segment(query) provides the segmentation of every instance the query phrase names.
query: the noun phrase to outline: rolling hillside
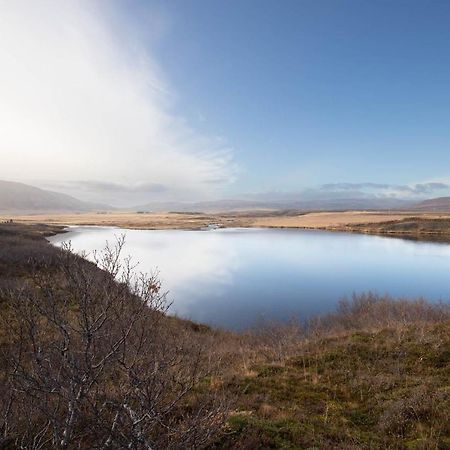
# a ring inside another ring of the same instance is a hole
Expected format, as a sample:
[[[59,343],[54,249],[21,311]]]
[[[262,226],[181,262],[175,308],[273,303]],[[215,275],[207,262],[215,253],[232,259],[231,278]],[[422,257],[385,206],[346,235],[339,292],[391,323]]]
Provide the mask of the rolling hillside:
[[[404,209],[410,206],[411,202],[395,199],[361,198],[346,198],[334,199],[329,199],[306,200],[299,199],[281,200],[277,199],[259,200],[226,199],[220,200],[187,203],[177,202],[155,202],[134,207],[133,210],[148,211],[173,211],[188,212],[192,211],[213,213],[216,212],[221,212],[251,210],[289,210],[314,211],[331,211],[354,210],[375,210]]]
[[[111,209],[111,207],[81,201],[73,197],[63,194],[38,188],[21,183],[5,181],[0,181],[0,212],[5,213],[29,213],[58,212],[93,211],[99,209]]]
[[[426,200],[419,203],[414,206],[414,209],[420,211],[428,211],[432,212],[437,211],[437,212],[444,211],[450,211],[450,197],[440,197],[437,198]]]

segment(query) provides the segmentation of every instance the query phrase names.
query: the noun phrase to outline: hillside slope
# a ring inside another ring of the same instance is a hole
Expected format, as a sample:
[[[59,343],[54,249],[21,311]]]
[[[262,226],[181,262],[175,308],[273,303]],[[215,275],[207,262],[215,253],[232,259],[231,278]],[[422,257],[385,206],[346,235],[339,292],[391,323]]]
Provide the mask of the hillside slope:
[[[42,189],[21,183],[5,181],[0,180],[0,212],[7,213],[26,213],[57,212],[92,211],[98,209],[112,209],[107,206],[84,202],[68,195]]]
[[[254,200],[236,199],[227,199],[208,201],[186,203],[178,202],[155,202],[144,205],[135,206],[132,210],[162,212],[160,211],[197,212],[213,213],[222,212],[260,210],[288,210],[311,211],[331,211],[354,210],[375,210],[404,209],[409,207],[411,203],[406,201],[395,199],[359,198],[320,199],[312,200],[298,198],[289,200],[265,199]]]
[[[429,212],[438,211],[450,211],[450,197],[440,197],[423,201],[415,205],[413,209],[419,211],[431,211]]]

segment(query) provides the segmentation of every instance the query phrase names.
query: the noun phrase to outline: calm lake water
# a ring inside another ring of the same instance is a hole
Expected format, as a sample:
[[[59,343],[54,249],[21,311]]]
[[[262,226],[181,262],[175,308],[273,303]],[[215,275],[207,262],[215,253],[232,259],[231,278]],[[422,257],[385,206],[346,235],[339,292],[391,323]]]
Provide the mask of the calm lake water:
[[[204,231],[154,230],[128,230],[100,227],[72,227],[68,233],[50,238],[51,242],[57,245],[70,240],[75,250],[90,252],[103,249],[106,241],[114,242],[116,236],[127,235],[123,256],[131,255],[141,272],[159,271],[159,277],[172,302],[171,312],[186,318],[227,328],[240,329],[248,327],[262,319],[287,319],[295,315],[304,318],[333,310],[341,297],[371,290],[380,294],[388,293],[394,296],[425,297],[434,301],[450,299],[450,244],[428,243],[373,236],[330,232],[280,229],[224,229]]]

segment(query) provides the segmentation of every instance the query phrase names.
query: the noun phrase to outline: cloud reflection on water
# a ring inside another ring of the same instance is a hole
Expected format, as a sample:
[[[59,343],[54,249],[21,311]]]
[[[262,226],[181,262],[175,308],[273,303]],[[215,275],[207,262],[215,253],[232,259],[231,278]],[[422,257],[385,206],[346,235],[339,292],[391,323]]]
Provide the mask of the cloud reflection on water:
[[[158,271],[164,290],[170,290],[169,299],[174,301],[170,311],[186,318],[232,328],[246,328],[262,318],[285,319],[297,314],[302,318],[333,310],[338,300],[353,293],[372,291],[399,296],[415,297],[423,296],[432,300],[449,299],[450,285],[447,281],[450,270],[450,245],[419,242],[373,236],[315,231],[288,230],[228,229],[214,231],[148,230],[126,230],[126,243],[123,255],[131,255],[134,262],[140,262],[138,269],[144,272]],[[106,240],[112,241],[124,231],[119,229],[96,227],[74,227],[70,233],[53,238],[54,243],[71,240],[75,250],[91,252],[103,248]]]

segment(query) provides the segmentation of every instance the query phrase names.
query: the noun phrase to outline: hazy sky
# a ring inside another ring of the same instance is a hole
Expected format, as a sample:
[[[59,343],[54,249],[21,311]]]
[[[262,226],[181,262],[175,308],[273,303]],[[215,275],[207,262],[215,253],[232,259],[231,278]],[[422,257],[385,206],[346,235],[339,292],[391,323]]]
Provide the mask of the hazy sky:
[[[450,1],[291,0],[190,0],[138,1],[0,0],[0,178],[28,182],[70,193],[81,198],[121,204],[155,200],[236,197],[244,193],[275,192],[358,192],[399,197],[448,195],[450,159]]]

